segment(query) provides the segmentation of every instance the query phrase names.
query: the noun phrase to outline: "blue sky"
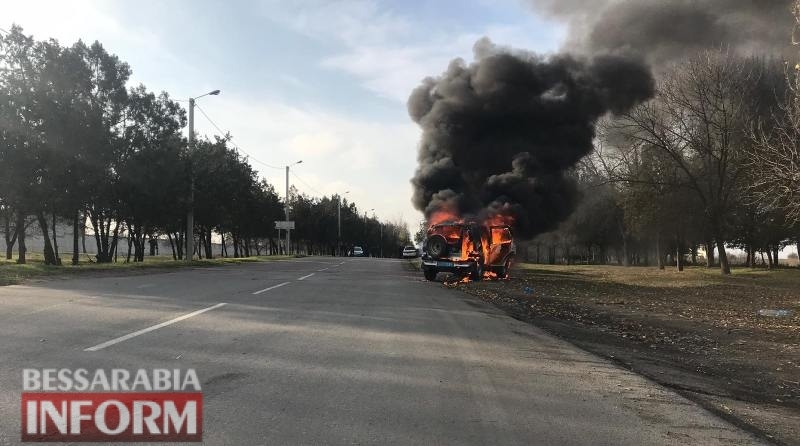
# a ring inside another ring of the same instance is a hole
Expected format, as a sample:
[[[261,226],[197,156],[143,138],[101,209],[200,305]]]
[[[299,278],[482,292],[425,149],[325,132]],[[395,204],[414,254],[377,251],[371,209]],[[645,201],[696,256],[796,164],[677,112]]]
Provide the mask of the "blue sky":
[[[132,66],[134,83],[144,83],[150,90],[169,92],[174,98],[187,98],[220,88],[223,94],[198,100],[200,106],[224,131],[231,131],[234,143],[257,160],[277,166],[303,159],[291,181],[299,190],[315,195],[349,191],[361,209],[372,209],[383,219],[407,221],[412,229],[421,216],[410,204],[411,188],[409,182],[415,167],[419,131],[407,116],[405,100],[423,77],[441,73],[455,56],[470,61],[473,42],[486,35],[495,43],[542,52],[555,51],[564,39],[564,27],[540,17],[522,0],[412,1],[345,0],[341,1],[70,1],[0,0],[0,28],[8,29],[15,22],[39,39],[55,37],[67,45],[80,38],[86,41],[98,40]],[[261,174],[283,191],[283,172],[253,161]],[[199,134],[210,136],[219,132],[198,112],[195,123]]]

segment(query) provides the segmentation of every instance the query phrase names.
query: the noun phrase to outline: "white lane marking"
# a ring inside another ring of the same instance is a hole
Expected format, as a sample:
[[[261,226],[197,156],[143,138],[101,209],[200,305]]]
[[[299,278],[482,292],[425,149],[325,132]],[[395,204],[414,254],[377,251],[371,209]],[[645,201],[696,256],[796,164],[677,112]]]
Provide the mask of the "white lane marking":
[[[320,272],[325,271],[329,269],[329,267],[325,267],[327,268],[323,268],[316,271]]]
[[[147,288],[155,286],[155,284],[149,283],[145,284],[139,285],[135,288],[140,289]]]
[[[146,328],[99,344],[85,349],[83,351],[92,352],[97,351],[116,344],[147,333],[184,320],[226,305],[226,303],[218,303],[218,304],[180,316],[176,318]]]
[[[305,279],[314,275],[316,273],[311,273],[296,279],[299,281],[301,281]]]
[[[252,293],[253,295],[257,295],[267,291],[281,287],[289,284],[291,282],[284,282],[279,284],[260,290]]]

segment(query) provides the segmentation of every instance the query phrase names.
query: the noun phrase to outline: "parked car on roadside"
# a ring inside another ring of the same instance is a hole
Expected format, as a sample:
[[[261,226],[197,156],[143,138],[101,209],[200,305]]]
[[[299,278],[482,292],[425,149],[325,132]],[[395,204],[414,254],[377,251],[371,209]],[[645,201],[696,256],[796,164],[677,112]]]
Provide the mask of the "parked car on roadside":
[[[410,246],[406,246],[403,248],[402,257],[405,258],[416,258],[420,255],[416,247],[409,245]]]
[[[360,257],[364,256],[364,252],[362,247],[358,246],[353,247],[352,256],[356,257]]]

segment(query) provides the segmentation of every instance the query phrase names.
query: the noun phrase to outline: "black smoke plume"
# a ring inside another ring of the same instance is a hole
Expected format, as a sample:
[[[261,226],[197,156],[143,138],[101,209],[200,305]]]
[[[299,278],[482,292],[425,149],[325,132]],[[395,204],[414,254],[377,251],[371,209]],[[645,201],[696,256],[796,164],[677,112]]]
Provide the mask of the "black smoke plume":
[[[600,55],[590,58],[574,57],[564,54],[542,56],[527,52],[498,48],[485,38],[474,44],[475,61],[468,65],[460,59],[452,61],[446,72],[436,78],[428,78],[412,92],[408,102],[409,115],[423,129],[418,158],[419,165],[412,181],[414,187],[413,204],[429,218],[435,211],[452,211],[462,216],[479,218],[486,214],[499,214],[512,216],[517,235],[528,237],[550,230],[569,215],[577,198],[574,184],[564,173],[591,151],[596,119],[608,113],[620,113],[653,95],[654,82],[646,65],[639,59],[618,55]]]
[[[622,54],[632,54],[643,58],[658,71],[672,62],[701,50],[712,49],[730,50],[746,55],[774,55],[788,52],[794,19],[792,13],[793,0],[530,0],[537,11],[546,13],[569,23],[566,50],[591,54],[598,51]]]

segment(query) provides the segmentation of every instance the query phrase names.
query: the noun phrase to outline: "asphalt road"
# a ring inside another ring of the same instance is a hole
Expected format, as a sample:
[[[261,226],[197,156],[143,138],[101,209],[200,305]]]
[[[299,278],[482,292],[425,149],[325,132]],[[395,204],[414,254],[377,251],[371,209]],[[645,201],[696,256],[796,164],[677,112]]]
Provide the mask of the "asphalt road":
[[[505,315],[470,296],[424,281],[401,261],[363,259],[305,258],[287,261],[180,270],[163,274],[59,280],[0,288],[0,444],[17,444],[20,436],[20,397],[23,368],[195,368],[204,386],[204,443],[238,445],[273,444],[517,444],[668,445],[758,444],[758,440],[672,392]],[[130,338],[126,336],[205,308],[209,310]]]

